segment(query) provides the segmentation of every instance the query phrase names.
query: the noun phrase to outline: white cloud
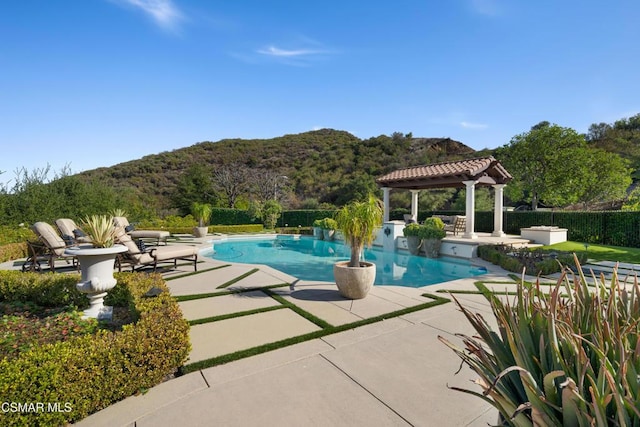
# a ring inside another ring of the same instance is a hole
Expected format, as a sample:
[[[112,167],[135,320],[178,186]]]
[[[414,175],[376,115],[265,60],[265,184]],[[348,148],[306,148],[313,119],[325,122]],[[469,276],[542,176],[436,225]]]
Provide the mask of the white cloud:
[[[184,16],[180,10],[173,4],[172,0],[111,0],[124,5],[132,6],[141,10],[163,28],[169,30],[176,30],[179,24],[184,18]]]
[[[274,46],[269,46],[260,50],[256,51],[261,54],[266,55],[278,57],[295,57],[315,55],[326,53],[319,50],[303,49],[291,50],[281,49]]]
[[[474,123],[463,121],[461,123],[460,121],[460,126],[467,129],[474,129],[479,130],[488,128],[488,125],[479,123]]]

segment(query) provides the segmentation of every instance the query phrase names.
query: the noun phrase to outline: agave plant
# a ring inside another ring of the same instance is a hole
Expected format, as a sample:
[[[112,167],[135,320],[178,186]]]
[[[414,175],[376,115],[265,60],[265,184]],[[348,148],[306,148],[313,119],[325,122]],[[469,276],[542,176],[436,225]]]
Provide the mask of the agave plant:
[[[127,214],[125,210],[121,208],[115,208],[110,211],[110,215],[113,217],[127,217]]]
[[[113,224],[113,217],[105,215],[92,215],[84,218],[82,225],[84,231],[91,239],[93,246],[97,248],[101,248],[112,247],[114,244],[116,230]]]
[[[619,280],[616,268],[608,282],[602,273],[598,278],[592,273],[589,284],[576,256],[577,274],[567,268],[555,285],[545,290],[538,279],[534,284],[526,283],[523,277],[514,302],[500,300],[484,286],[478,286],[490,303],[499,327],[499,331],[493,331],[483,317],[456,303],[477,332],[477,337],[461,336],[465,348],[460,348],[442,337],[438,338],[452,349],[479,377],[476,382],[482,391],[457,389],[477,396],[489,402],[498,409],[505,424],[516,426],[550,425],[583,426],[599,425],[640,426],[640,288],[636,277],[629,283]]]

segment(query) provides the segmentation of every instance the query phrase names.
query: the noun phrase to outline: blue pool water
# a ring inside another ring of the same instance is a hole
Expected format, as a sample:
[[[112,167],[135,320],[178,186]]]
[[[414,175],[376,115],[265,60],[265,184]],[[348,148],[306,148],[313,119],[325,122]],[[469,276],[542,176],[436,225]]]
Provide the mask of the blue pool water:
[[[217,260],[253,264],[264,264],[302,280],[313,281],[326,281],[333,282],[333,264],[338,261],[350,259],[350,248],[341,243],[316,240],[310,237],[282,236],[262,238],[217,240],[213,244],[213,252],[207,255]],[[364,259],[376,264],[376,285],[393,285],[411,287],[420,287],[462,278],[467,278],[486,273],[486,269],[473,265],[470,261],[444,257],[433,259],[396,252],[383,252],[380,248],[366,249]]]

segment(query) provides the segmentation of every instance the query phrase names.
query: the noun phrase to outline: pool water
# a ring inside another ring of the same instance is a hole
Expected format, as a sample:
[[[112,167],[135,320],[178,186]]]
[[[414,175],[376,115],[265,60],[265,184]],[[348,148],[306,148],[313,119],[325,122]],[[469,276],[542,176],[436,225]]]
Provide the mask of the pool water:
[[[350,256],[350,248],[339,242],[329,242],[308,237],[288,236],[267,237],[240,239],[233,238],[213,242],[213,252],[204,255],[217,260],[240,263],[267,265],[301,280],[333,282],[333,264],[338,261],[348,260]],[[434,259],[397,252],[385,252],[376,247],[365,250],[364,260],[376,263],[376,285],[391,285],[411,287],[420,287],[462,278],[468,278],[486,273],[486,268],[474,266],[470,261],[446,257]]]

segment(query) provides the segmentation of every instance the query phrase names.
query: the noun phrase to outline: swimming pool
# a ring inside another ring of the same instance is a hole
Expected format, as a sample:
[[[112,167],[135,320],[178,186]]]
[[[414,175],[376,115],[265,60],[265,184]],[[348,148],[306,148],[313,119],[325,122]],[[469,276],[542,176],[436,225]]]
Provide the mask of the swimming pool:
[[[333,264],[338,261],[350,259],[350,248],[341,243],[318,240],[304,236],[272,236],[256,238],[232,238],[215,241],[211,252],[203,254],[217,260],[253,264],[264,264],[302,280],[309,281],[324,281],[333,282]],[[365,260],[376,263],[376,285],[391,285],[411,287],[420,287],[462,278],[472,277],[486,273],[486,268],[476,266],[467,260],[445,257],[433,259],[396,252],[385,252],[376,247],[365,250]]]

